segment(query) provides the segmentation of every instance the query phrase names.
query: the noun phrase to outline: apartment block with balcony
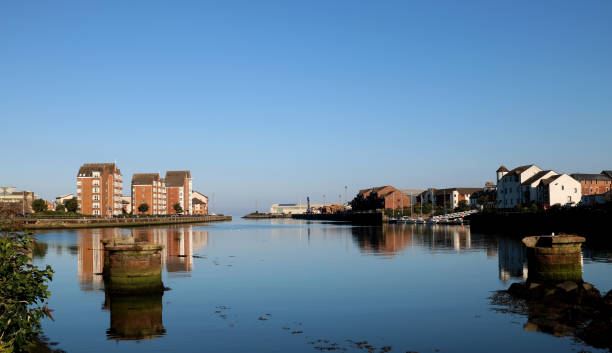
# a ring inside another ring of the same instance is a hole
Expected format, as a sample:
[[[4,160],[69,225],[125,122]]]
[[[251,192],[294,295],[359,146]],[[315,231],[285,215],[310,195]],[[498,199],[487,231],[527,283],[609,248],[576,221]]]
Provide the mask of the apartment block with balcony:
[[[77,175],[77,197],[80,213],[88,215],[103,216],[108,217],[121,214],[122,206],[121,202],[122,188],[122,178],[121,173],[115,163],[86,163],[81,166]]]
[[[166,185],[164,180],[160,177],[159,173],[137,173],[132,175],[131,190],[131,208],[134,213],[152,215],[166,215],[168,210],[167,205]],[[149,209],[145,212],[138,211],[139,206],[143,204],[147,204]]]
[[[193,197],[191,172],[187,170],[185,171],[167,171],[165,177],[168,209],[167,207],[168,214],[174,214],[178,213],[174,209],[174,204],[179,203],[183,210],[183,214],[193,214]]]

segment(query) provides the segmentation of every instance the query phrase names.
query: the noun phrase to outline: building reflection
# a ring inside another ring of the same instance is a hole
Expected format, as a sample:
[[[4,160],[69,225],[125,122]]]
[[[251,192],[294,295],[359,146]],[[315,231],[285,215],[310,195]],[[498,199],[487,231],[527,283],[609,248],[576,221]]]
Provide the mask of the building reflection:
[[[513,279],[526,280],[528,275],[528,266],[526,249],[523,245],[520,239],[499,236],[497,239],[498,245],[498,259],[499,279],[503,281],[504,284]]]
[[[462,226],[434,225],[400,225],[388,224],[381,227],[355,227],[351,229],[353,239],[361,251],[368,254],[393,256],[411,247],[416,247],[433,252],[454,252],[458,253],[470,251],[485,251],[488,258],[498,260],[499,279],[505,283],[513,279],[527,279],[528,271],[526,252],[519,239],[510,237],[496,236],[489,236],[481,234],[472,234],[469,227]]]
[[[102,290],[104,286],[101,274],[103,265],[103,252],[100,241],[120,237],[134,237],[136,241],[141,241],[164,245],[162,256],[162,264],[168,272],[178,273],[191,271],[193,264],[193,253],[208,246],[208,231],[196,230],[191,227],[169,227],[167,228],[136,228],[128,229],[112,228],[82,229],[77,231],[78,263],[78,279],[82,290]]]
[[[391,256],[401,252],[407,248],[416,246],[434,251],[451,251],[458,252],[472,248],[472,239],[469,227],[457,226],[426,226],[385,224],[381,227],[354,227],[351,229],[353,239],[364,253],[387,255]]]

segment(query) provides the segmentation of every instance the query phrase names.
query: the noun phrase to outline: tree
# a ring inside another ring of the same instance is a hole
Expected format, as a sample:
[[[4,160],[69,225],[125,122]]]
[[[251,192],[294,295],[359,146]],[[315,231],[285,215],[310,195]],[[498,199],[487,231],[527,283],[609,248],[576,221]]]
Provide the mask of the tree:
[[[460,212],[468,211],[469,209],[470,208],[468,203],[467,200],[462,200],[458,202],[458,205],[455,211]]]
[[[10,233],[0,237],[0,285],[0,342],[0,351],[7,347],[9,352],[13,350],[20,352],[26,350],[33,344],[37,336],[41,331],[40,320],[45,316],[51,317],[50,312],[44,301],[50,297],[47,282],[52,280],[53,271],[49,265],[42,270],[32,264],[29,256],[34,250],[34,239],[26,234]]]
[[[60,203],[56,205],[55,211],[60,212],[65,212],[66,210],[66,206],[65,208],[64,204]]]
[[[65,207],[68,212],[76,213],[78,210],[78,202],[76,198],[74,196],[73,198],[65,201],[64,204]]]
[[[183,213],[183,210],[180,204],[180,202],[179,204],[178,202],[173,205],[173,209],[175,210],[177,214],[179,214]]]
[[[47,210],[47,205],[45,200],[41,199],[35,199],[32,204],[32,208],[34,211],[35,212],[42,212]]]
[[[432,204],[430,203],[425,203],[423,206],[423,213],[426,214],[431,213],[432,211]]]
[[[149,205],[145,203],[143,203],[138,206],[138,210],[141,214],[146,213],[149,209]]]

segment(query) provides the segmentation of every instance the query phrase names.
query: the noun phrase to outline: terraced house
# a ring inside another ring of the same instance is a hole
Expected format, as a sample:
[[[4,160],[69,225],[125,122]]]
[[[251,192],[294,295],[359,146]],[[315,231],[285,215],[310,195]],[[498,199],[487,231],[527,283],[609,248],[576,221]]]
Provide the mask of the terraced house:
[[[121,214],[122,178],[121,173],[115,163],[87,163],[80,166],[77,176],[77,197],[79,208],[79,212],[86,215],[104,216],[108,217]]]
[[[159,173],[136,173],[132,175],[131,190],[132,194],[131,199],[132,204],[131,207],[134,213],[152,215],[163,215],[167,214],[167,199],[165,181],[160,177]],[[146,204],[148,208],[147,212],[140,212],[138,209],[141,204]]]
[[[582,195],[579,183],[569,175],[565,174],[559,174],[552,170],[543,170],[539,167],[533,164],[516,167],[509,171],[503,164],[497,171],[497,208],[513,208],[518,205],[522,205],[530,203],[535,203],[542,206],[551,206],[557,204],[564,205],[568,204],[575,205],[580,201]]]

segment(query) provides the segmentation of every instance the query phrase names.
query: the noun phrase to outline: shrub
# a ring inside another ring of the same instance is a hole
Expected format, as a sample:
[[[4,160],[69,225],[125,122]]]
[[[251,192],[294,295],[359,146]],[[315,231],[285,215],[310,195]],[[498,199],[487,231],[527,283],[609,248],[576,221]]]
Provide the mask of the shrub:
[[[37,335],[41,333],[40,321],[45,315],[51,317],[45,301],[51,295],[48,290],[47,282],[52,280],[53,270],[48,265],[42,270],[30,263],[29,254],[34,252],[34,241],[32,237],[22,234],[10,233],[0,237],[0,347],[10,347],[2,349],[20,351],[24,350],[35,342]]]
[[[35,199],[32,204],[32,208],[34,211],[35,212],[42,212],[47,210],[47,205],[45,201],[46,200],[40,199]]]

